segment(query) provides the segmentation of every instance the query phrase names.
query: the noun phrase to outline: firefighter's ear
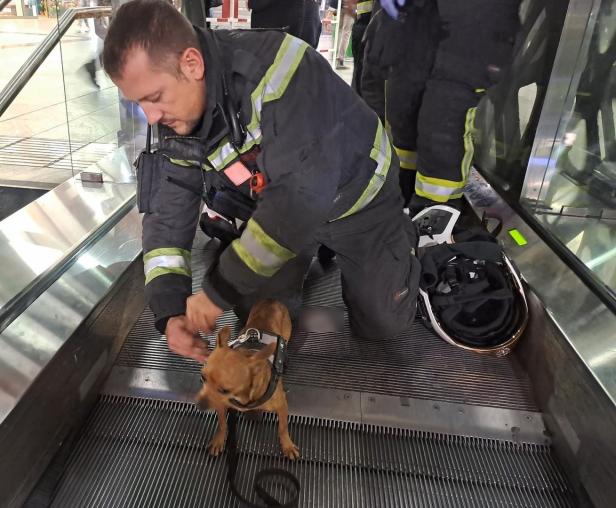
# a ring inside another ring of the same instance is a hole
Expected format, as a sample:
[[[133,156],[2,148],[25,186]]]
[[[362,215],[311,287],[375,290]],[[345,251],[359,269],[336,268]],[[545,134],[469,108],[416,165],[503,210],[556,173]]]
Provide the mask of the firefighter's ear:
[[[218,332],[217,337],[217,347],[224,348],[228,347],[229,339],[230,341],[231,331],[229,326],[225,326]]]

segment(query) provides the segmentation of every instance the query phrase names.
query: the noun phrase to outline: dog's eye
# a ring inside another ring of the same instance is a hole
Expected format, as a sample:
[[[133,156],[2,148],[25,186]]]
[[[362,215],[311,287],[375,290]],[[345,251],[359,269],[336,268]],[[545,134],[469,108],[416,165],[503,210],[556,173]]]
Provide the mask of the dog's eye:
[[[229,394],[229,390],[227,390],[223,388],[219,388],[218,391],[220,394],[225,395]]]

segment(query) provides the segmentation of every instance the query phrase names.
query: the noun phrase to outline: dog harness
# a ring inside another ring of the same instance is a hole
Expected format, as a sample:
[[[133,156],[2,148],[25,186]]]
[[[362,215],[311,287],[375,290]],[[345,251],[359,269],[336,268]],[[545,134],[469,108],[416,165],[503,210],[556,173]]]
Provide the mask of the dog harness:
[[[276,343],[276,348],[273,355],[269,357],[271,372],[270,380],[266,391],[260,398],[247,404],[243,404],[235,398],[229,401],[240,410],[253,409],[260,406],[269,400],[272,396],[276,388],[278,381],[284,372],[284,366],[286,362],[287,348],[286,342],[281,336],[253,328],[248,328],[236,339],[229,342],[229,347],[233,349],[245,348],[251,351],[259,351],[270,344]]]

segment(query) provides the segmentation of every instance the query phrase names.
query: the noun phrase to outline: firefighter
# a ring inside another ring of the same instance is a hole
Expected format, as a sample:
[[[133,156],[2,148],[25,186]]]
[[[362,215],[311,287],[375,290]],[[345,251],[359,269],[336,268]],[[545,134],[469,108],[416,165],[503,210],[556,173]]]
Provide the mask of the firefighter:
[[[382,9],[376,40],[366,48],[367,58],[371,63],[389,69],[386,91],[386,119],[390,126],[394,145],[399,156],[402,172],[401,183],[406,203],[413,213],[436,202],[459,206],[473,158],[472,132],[477,104],[491,86],[496,83],[503,68],[511,59],[515,37],[519,28],[519,0],[381,0]]]
[[[269,28],[284,29],[289,33],[304,40],[315,49],[318,45],[321,29],[321,22],[319,14],[319,5],[317,0],[248,0],[247,7],[252,10],[251,23],[251,28]]]
[[[204,362],[208,347],[196,336],[197,331],[211,332],[222,311],[233,308],[242,320],[256,300],[266,297],[279,299],[297,316],[304,277],[319,243],[335,251],[351,328],[358,338],[391,338],[409,326],[415,314],[419,272],[417,259],[412,255],[416,240],[412,223],[402,212],[397,160],[381,122],[320,55],[301,40],[277,31],[213,31],[195,28],[165,0],[134,0],[120,7],[110,26],[103,53],[105,70],[127,98],[139,102],[151,124],[158,124],[158,150],[143,152],[138,162],[138,203],[143,215],[143,242],[146,283],[145,292],[159,331],[166,334],[171,350]],[[191,247],[199,217],[203,185],[208,207],[231,221],[234,209],[246,218],[237,238],[231,239],[208,270],[200,291],[191,296]]]
[[[354,64],[353,71],[352,86],[357,93],[361,95],[361,78],[363,65],[364,49],[364,45],[363,38],[372,14],[374,0],[354,0],[350,5],[355,9],[356,15],[355,23],[352,28],[351,37],[351,41]]]

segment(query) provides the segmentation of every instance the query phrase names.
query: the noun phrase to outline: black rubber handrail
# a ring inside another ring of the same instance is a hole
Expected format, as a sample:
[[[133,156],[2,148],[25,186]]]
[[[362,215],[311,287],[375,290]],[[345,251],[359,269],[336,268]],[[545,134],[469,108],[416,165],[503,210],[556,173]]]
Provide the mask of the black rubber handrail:
[[[108,6],[102,7],[85,7],[68,9],[60,18],[57,24],[28,58],[22,66],[0,93],[0,118],[35,73],[42,63],[55,47],[74,21],[83,18],[102,17],[111,16],[112,8]],[[0,0],[2,3],[6,0]]]

